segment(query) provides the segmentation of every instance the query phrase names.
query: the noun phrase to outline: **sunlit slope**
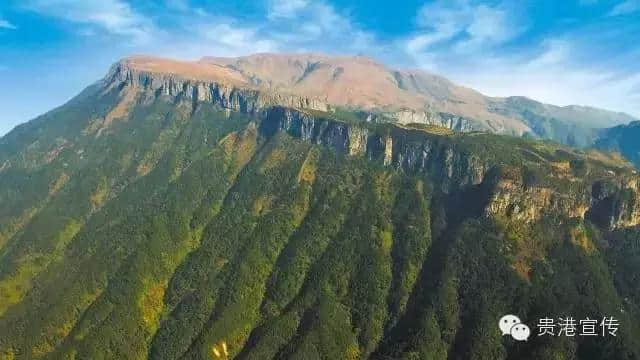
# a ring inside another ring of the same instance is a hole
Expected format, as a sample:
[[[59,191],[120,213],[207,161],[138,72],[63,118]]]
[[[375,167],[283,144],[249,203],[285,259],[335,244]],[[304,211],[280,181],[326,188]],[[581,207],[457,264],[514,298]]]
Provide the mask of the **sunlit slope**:
[[[637,284],[640,271],[638,178],[628,163],[602,153],[589,154],[551,144],[477,133],[463,135],[427,125],[396,126],[359,121],[358,117],[264,105],[249,108],[247,98],[238,95],[236,104],[126,85],[108,86],[100,83],[62,107],[15,130],[0,140],[0,359],[213,359],[212,347],[224,340],[233,358],[360,359],[637,359],[640,354],[640,289]],[[537,337],[534,325],[540,317],[600,318],[613,315],[621,321],[617,337]],[[535,332],[527,343],[518,343],[498,332],[497,319],[506,313],[517,313]]]

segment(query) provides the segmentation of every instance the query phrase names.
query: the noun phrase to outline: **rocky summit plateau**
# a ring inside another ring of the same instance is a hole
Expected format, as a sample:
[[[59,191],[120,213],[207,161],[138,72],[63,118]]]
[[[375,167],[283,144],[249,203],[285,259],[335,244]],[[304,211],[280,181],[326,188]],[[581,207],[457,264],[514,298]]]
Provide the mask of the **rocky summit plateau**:
[[[492,98],[421,71],[394,70],[365,57],[333,57],[316,54],[262,54],[236,58],[208,57],[192,62],[136,56],[115,63],[102,78],[67,103],[20,126],[0,139],[0,359],[220,359],[326,359],[640,359],[640,177],[632,162],[638,160],[632,137],[637,125],[630,116],[586,107],[556,107],[520,97]],[[539,336],[538,320],[568,318],[615,319],[618,331],[597,336]],[[503,335],[497,322],[504,314],[515,314],[533,331],[527,342]]]
[[[126,59],[116,65],[116,71],[131,72],[131,81],[140,81],[139,76],[155,74],[173,77],[177,85],[201,86],[201,94],[206,88],[224,85],[239,89],[250,89],[282,96],[283,105],[291,105],[289,97],[300,97],[298,106],[316,110],[339,109],[363,110],[386,116],[402,124],[415,123],[438,125],[461,131],[475,130],[520,136],[527,134],[535,137],[548,138],[572,145],[587,145],[594,135],[592,130],[626,124],[636,119],[626,114],[580,106],[569,106],[561,107],[545,104],[523,97],[498,98],[485,96],[474,90],[456,85],[445,78],[419,70],[395,70],[364,56],[348,57],[335,57],[317,54],[258,54],[250,56],[235,58],[205,57],[198,61],[189,62],[139,56]]]

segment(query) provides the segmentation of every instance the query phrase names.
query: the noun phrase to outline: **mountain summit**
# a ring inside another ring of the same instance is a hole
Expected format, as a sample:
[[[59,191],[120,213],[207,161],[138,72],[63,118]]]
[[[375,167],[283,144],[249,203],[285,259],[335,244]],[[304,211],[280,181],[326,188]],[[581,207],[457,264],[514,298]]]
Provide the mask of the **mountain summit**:
[[[312,98],[332,107],[364,110],[383,114],[403,124],[412,123],[434,124],[460,130],[478,130],[520,136],[524,134],[566,142],[572,145],[585,145],[593,140],[593,128],[603,128],[632,122],[634,118],[625,114],[585,107],[573,106],[560,107],[541,103],[522,97],[497,98],[485,96],[474,90],[456,85],[445,78],[418,70],[394,70],[367,57],[330,56],[318,54],[257,54],[249,56],[234,58],[206,57],[194,62],[178,61],[147,57],[134,57],[123,60],[121,64],[138,71],[168,74],[192,80],[220,82],[240,87]]]

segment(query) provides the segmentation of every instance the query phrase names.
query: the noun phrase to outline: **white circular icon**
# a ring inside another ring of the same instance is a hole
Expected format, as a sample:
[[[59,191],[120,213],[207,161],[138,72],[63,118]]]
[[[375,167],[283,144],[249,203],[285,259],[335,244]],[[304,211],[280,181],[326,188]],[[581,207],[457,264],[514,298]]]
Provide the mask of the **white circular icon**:
[[[499,321],[499,327],[502,332],[502,336],[511,334],[511,329],[514,325],[522,323],[521,322],[521,321],[517,316],[510,314],[503,316]]]
[[[530,335],[530,329],[527,325],[523,324],[515,324],[511,329],[510,333],[513,338],[518,341],[527,341]]]

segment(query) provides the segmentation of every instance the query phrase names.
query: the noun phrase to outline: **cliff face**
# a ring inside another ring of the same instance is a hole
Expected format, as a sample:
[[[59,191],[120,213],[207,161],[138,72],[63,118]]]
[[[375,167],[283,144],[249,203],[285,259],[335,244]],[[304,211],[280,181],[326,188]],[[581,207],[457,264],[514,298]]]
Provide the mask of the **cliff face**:
[[[586,215],[593,222],[603,227],[610,229],[618,229],[636,226],[640,223],[640,181],[637,176],[632,178],[623,178],[612,180],[601,180],[596,182],[592,185],[591,200],[590,207]]]
[[[619,177],[607,172],[607,180],[582,179],[556,170],[558,174],[550,174],[551,184],[529,184],[520,164],[511,164],[472,152],[457,144],[453,137],[431,135],[420,131],[391,126],[381,130],[373,130],[365,125],[349,124],[308,114],[301,111],[279,107],[270,108],[261,124],[261,132],[266,136],[272,136],[275,132],[280,131],[308,142],[329,147],[340,153],[366,158],[384,165],[393,167],[403,172],[426,177],[444,192],[449,193],[480,185],[490,193],[485,212],[486,216],[499,215],[517,222],[531,223],[538,220],[543,216],[555,213],[571,218],[590,218],[609,230],[640,225],[640,194],[637,175]]]
[[[262,125],[263,131],[268,137],[277,131],[283,131],[294,137],[317,144],[327,146],[340,153],[363,157],[395,168],[404,172],[423,175],[442,184],[443,189],[460,188],[481,183],[487,170],[484,164],[478,156],[457,152],[446,139],[438,137],[421,136],[420,132],[391,126],[381,131],[372,130],[365,125],[349,124],[308,114],[301,111],[279,107],[269,109]]]
[[[456,144],[455,137],[435,136],[421,131],[389,125],[375,132],[367,123],[353,124],[331,119],[330,106],[318,99],[269,92],[216,82],[192,80],[169,74],[157,74],[132,68],[125,63],[117,63],[104,80],[105,91],[119,87],[121,94],[136,92],[144,99],[163,97],[177,101],[191,102],[193,108],[199,103],[210,103],[232,111],[246,113],[261,119],[261,132],[268,137],[279,131],[311,143],[330,147],[339,153],[363,157],[411,174],[419,174],[428,178],[446,193],[482,184],[490,170],[506,164],[483,157],[481,153],[473,153]],[[640,225],[639,194],[636,180],[612,179],[615,184],[607,194],[601,194],[600,180],[590,183],[577,178],[571,180],[570,193],[559,191],[551,186],[526,186],[523,176],[509,176],[491,179],[491,196],[486,209],[487,216],[500,215],[517,221],[532,222],[549,213],[557,212],[567,216],[581,218],[588,217],[607,229]],[[425,123],[462,131],[481,130],[469,120],[449,114],[418,113],[409,111],[396,113],[402,123]],[[310,110],[324,112],[326,116],[311,114]]]
[[[543,216],[553,214],[561,214],[569,218],[588,219],[602,228],[611,231],[640,225],[640,207],[638,201],[640,197],[640,187],[638,187],[638,177],[630,179],[624,178],[598,180],[593,182],[575,183],[570,188],[560,191],[556,188],[552,187],[537,186],[529,187],[521,179],[500,179],[494,188],[486,212],[487,216],[499,215],[518,222],[531,223],[539,220]]]
[[[130,91],[141,91],[146,92],[146,96],[156,96],[160,95],[197,101],[210,102],[231,110],[253,113],[260,111],[270,106],[280,106],[301,109],[327,111],[334,109],[335,105],[320,96],[301,96],[278,90],[260,88],[249,82],[244,82],[233,78],[217,77],[204,80],[168,72],[154,72],[134,66],[131,62],[125,60],[115,64],[103,80],[104,86],[108,89],[116,87],[128,87]],[[467,117],[434,110],[420,110],[405,108],[401,110],[388,109],[383,111],[385,117],[401,124],[419,123],[439,126],[458,131],[469,131],[482,130],[500,133],[519,134],[520,132],[513,132],[503,127],[493,127]],[[370,110],[377,113],[381,110]],[[342,105],[349,107],[355,105]]]
[[[421,173],[441,183],[444,190],[482,183],[486,169],[479,157],[456,152],[444,139],[415,136],[418,132],[391,126],[385,135],[370,130],[366,127],[328,119],[309,114],[305,110],[329,111],[330,107],[318,99],[272,93],[213,82],[191,80],[168,74],[155,74],[133,68],[125,63],[117,63],[105,78],[105,91],[119,87],[121,93],[138,92],[140,97],[149,99],[163,96],[170,99],[193,102],[194,106],[199,102],[210,103],[223,108],[266,118],[261,127],[267,136],[277,131],[283,131],[295,137],[320,145],[325,145],[341,153],[357,156],[363,156],[411,173]],[[467,119],[448,114],[419,113],[405,111],[396,113],[403,123],[424,123],[461,131],[481,130]]]
[[[296,108],[319,110],[326,111],[329,107],[319,99],[254,90],[249,87],[240,87],[231,83],[211,81],[203,81],[188,79],[178,75],[153,73],[137,69],[131,66],[126,62],[121,62],[114,65],[103,81],[107,90],[117,87],[122,88],[126,91],[142,91],[147,96],[165,96],[177,99],[185,99],[194,101],[209,102],[230,110],[246,113],[256,113],[270,106],[278,105]]]
[[[640,295],[637,290],[640,256],[637,240],[640,218],[639,179],[629,164],[602,153],[589,153],[557,145],[483,133],[462,133],[432,126],[375,121],[378,115],[333,111],[309,98],[285,96],[253,88],[219,68],[191,78],[116,65],[105,80],[63,106],[15,130],[0,140],[0,359],[209,359],[224,341],[231,357],[239,359],[380,359],[385,358],[442,359],[463,358],[535,360],[550,358],[637,359],[640,355]],[[621,313],[618,337],[573,338],[532,336],[525,345],[504,338],[495,323],[497,314],[517,313],[535,330],[536,318],[587,315],[594,319]]]
[[[388,113],[387,116],[391,117],[401,124],[410,124],[414,123],[419,124],[426,124],[444,127],[452,130],[465,132],[474,131],[492,131],[498,133],[506,132],[504,128],[500,129],[493,129],[489,126],[483,124],[479,124],[471,119],[443,112],[435,112],[403,110],[403,111]]]

